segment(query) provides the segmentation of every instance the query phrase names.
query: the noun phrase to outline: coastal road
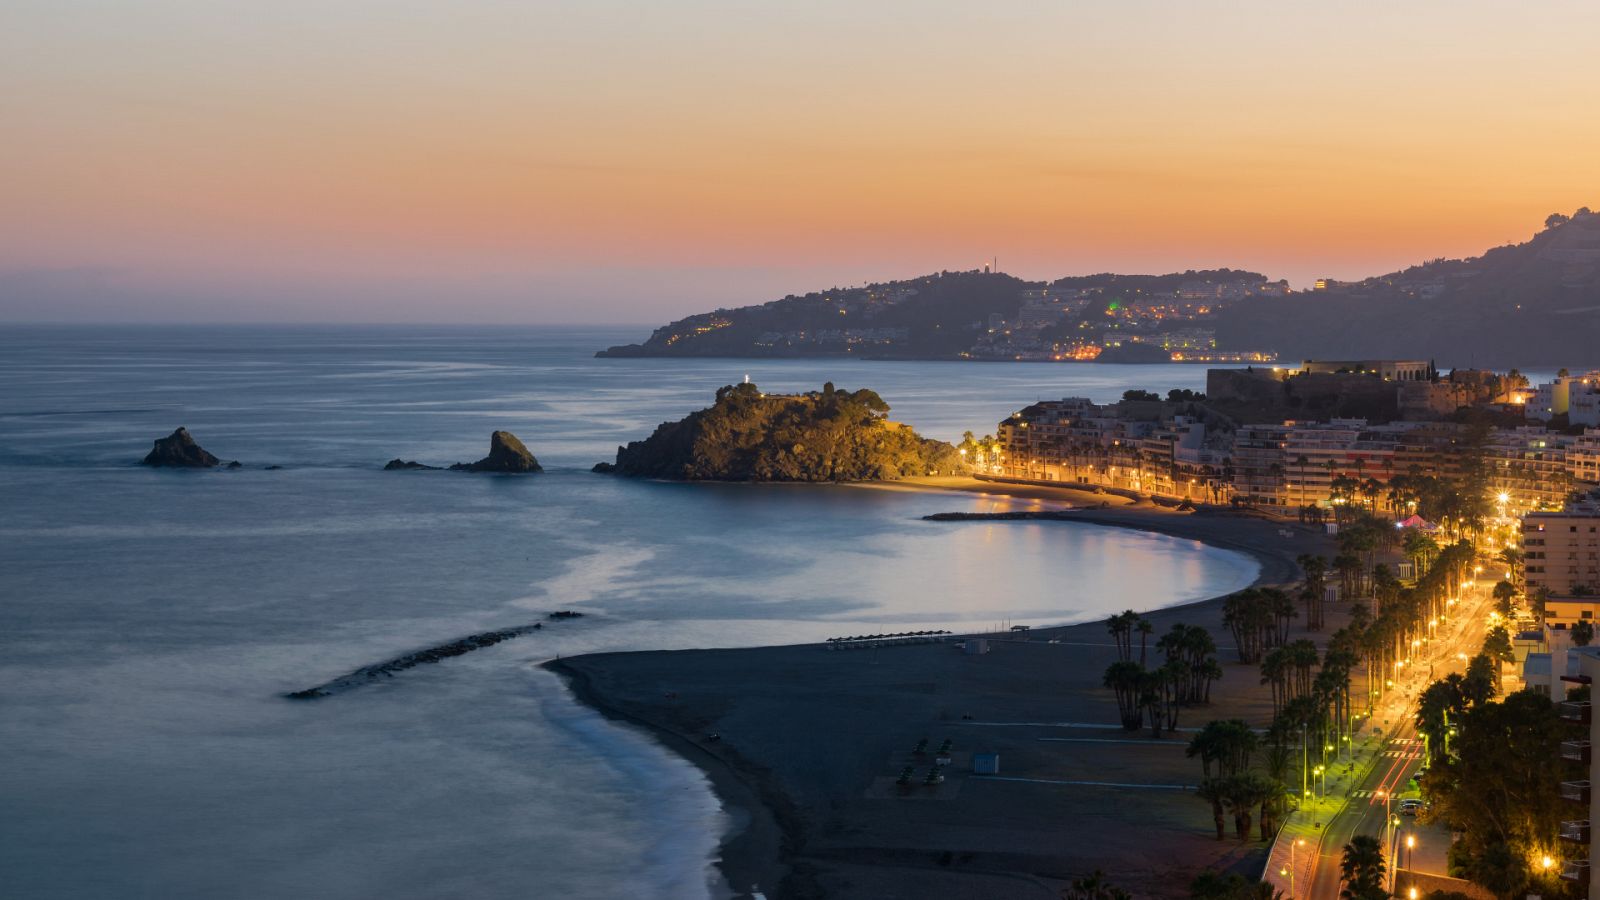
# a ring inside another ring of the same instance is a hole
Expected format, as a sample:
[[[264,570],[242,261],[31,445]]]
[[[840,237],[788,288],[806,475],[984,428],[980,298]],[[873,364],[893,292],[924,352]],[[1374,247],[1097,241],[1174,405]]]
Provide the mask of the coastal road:
[[[1493,601],[1484,583],[1462,590],[1461,611],[1448,626],[1448,632],[1429,644],[1429,653],[1412,667],[1416,674],[1408,677],[1374,715],[1374,720],[1388,720],[1383,730],[1381,750],[1369,772],[1349,789],[1341,809],[1332,817],[1321,840],[1311,882],[1296,892],[1297,896],[1317,900],[1339,900],[1343,847],[1357,833],[1383,837],[1385,820],[1395,805],[1384,800],[1401,792],[1424,763],[1424,745],[1414,726],[1414,705],[1417,694],[1432,681],[1465,669],[1460,654],[1473,655],[1481,646],[1486,618]],[[1391,844],[1403,846],[1402,837],[1412,820],[1401,816],[1402,824],[1392,833]]]

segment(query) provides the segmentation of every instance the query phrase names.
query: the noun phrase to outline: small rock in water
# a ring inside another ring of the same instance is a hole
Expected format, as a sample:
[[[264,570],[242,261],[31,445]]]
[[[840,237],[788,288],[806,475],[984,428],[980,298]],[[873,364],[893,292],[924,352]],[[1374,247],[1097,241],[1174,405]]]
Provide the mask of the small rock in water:
[[[184,427],[179,427],[168,437],[156,440],[152,449],[142,461],[143,465],[159,467],[206,468],[220,465],[221,461],[198,445]],[[239,463],[233,462],[230,467],[237,467]]]
[[[489,455],[473,464],[459,463],[448,467],[452,470],[482,472],[521,473],[542,472],[542,468],[536,459],[515,435],[508,432],[496,430],[492,434]]]
[[[395,470],[436,470],[441,467],[430,466],[414,461],[408,461],[397,458],[391,460],[384,466],[384,470],[388,471]]]

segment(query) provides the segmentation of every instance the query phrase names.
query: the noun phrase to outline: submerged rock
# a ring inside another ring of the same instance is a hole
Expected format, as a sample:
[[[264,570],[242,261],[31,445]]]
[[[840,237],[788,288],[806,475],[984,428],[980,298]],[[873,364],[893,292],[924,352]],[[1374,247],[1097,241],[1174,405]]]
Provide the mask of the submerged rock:
[[[384,466],[384,470],[388,471],[395,470],[437,470],[441,467],[430,466],[414,461],[408,461],[397,458],[391,460]]]
[[[155,440],[153,448],[142,461],[143,465],[162,467],[206,468],[220,465],[221,461],[198,445],[184,427],[179,427],[168,437]],[[235,467],[239,464],[235,462],[229,467]]]
[[[503,431],[494,431],[491,436],[491,444],[489,455],[473,464],[458,463],[449,467],[451,470],[481,472],[523,473],[541,472],[542,468],[536,459],[513,434]]]

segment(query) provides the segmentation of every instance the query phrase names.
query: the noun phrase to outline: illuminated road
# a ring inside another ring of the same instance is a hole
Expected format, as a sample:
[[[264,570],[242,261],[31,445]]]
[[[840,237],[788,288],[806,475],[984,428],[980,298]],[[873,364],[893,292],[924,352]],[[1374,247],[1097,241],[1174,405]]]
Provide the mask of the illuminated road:
[[[1432,681],[1465,669],[1465,663],[1456,654],[1474,654],[1480,649],[1486,618],[1493,604],[1490,592],[1482,583],[1463,591],[1460,613],[1451,624],[1450,632],[1430,644],[1431,653],[1411,668],[1418,673],[1396,686],[1392,702],[1381,705],[1373,720],[1381,727],[1386,718],[1382,752],[1366,777],[1352,787],[1341,808],[1331,819],[1320,845],[1311,884],[1297,891],[1298,896],[1318,900],[1339,900],[1343,847],[1357,833],[1382,837],[1386,815],[1385,797],[1400,793],[1422,765],[1424,750],[1414,725],[1414,705],[1417,694]],[[1391,842],[1399,844],[1398,831]]]

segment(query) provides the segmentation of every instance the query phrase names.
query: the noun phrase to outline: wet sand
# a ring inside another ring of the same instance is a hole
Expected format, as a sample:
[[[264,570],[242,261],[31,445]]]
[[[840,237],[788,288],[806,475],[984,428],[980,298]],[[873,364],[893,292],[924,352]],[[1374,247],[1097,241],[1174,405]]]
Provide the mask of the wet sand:
[[[631,652],[566,658],[547,665],[567,678],[577,697],[607,715],[646,728],[705,772],[738,825],[722,844],[720,870],[740,897],[757,885],[769,897],[1057,897],[1065,882],[1100,868],[1137,897],[1185,897],[1191,877],[1203,868],[1233,868],[1254,877],[1264,859],[1263,844],[1215,840],[1209,806],[1191,795],[1201,767],[1184,755],[1187,733],[1152,741],[1148,731],[1121,732],[1113,698],[1100,679],[1116,652],[1102,622],[991,636],[991,653],[970,656],[947,643],[830,652],[817,644],[730,650]],[[871,487],[892,490],[956,490],[1077,505],[1105,500],[1117,505],[1074,512],[1085,521],[1162,533],[1249,553],[1263,566],[1257,584],[1284,584],[1297,577],[1296,555],[1332,552],[1332,541],[1311,529],[1229,512],[1186,513],[1072,489],[941,479],[936,482]],[[1206,626],[1215,637],[1225,672],[1209,706],[1184,711],[1180,729],[1231,716],[1265,724],[1271,701],[1255,667],[1237,664],[1218,598],[1149,612],[1156,639],[1176,622]],[[924,736],[930,751],[949,738],[954,756],[943,785],[921,784],[934,758],[913,751]],[[999,779],[972,774],[974,752],[999,753]],[[913,786],[900,788],[894,780],[907,763],[917,767]],[[1344,617],[1343,607],[1330,611],[1330,632]]]

